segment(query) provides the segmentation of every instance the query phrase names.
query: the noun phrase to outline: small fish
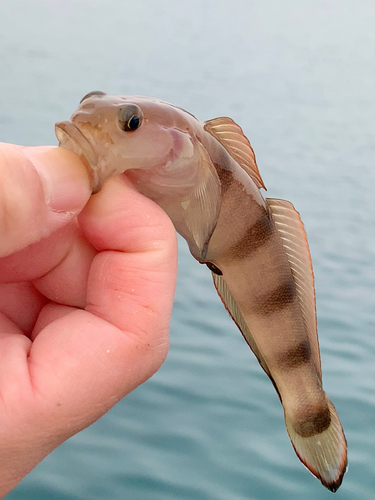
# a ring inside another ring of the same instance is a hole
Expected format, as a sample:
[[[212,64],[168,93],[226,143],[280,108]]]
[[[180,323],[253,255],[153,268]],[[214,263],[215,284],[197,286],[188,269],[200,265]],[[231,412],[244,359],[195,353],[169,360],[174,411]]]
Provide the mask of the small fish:
[[[323,389],[316,319],[314,282],[310,253],[304,228],[299,215],[289,201],[262,198],[260,189],[265,187],[259,172],[251,145],[240,127],[231,118],[219,118],[202,122],[186,111],[158,99],[138,96],[109,96],[102,92],[94,91],[86,95],[69,121],[56,123],[56,132],[59,145],[80,155],[87,164],[92,175],[93,191],[97,192],[106,179],[126,171],[139,191],[159,204],[170,217],[176,229],[186,240],[193,256],[211,270],[214,283],[221,300],[274,385],[283,407],[286,428],[296,453],[305,466],[331,491],[336,491],[341,484],[347,463],[346,441],[337,412]]]

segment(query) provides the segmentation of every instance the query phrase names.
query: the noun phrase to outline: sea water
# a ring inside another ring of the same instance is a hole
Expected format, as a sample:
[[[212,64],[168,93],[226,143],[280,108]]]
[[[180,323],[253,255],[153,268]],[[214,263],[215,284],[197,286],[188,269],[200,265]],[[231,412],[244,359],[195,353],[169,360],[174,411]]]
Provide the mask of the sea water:
[[[267,196],[291,200],[301,214],[307,230],[314,266],[324,386],[337,408],[348,439],[349,469],[335,499],[373,499],[375,486],[375,176],[375,3],[371,0],[188,0],[91,1],[85,0],[16,0],[0,2],[0,141],[29,145],[55,144],[54,122],[69,118],[83,95],[94,89],[110,93],[153,95],[189,110],[202,120],[229,115],[241,125],[256,151],[259,168],[268,190]],[[282,410],[275,391],[216,296],[208,269],[195,262],[181,239],[177,288],[171,327],[171,346],[168,358],[157,374],[119,403],[107,415],[53,452],[9,495],[8,499],[69,500],[123,499],[136,500],[258,500],[327,499],[333,497],[297,460],[284,428]]]

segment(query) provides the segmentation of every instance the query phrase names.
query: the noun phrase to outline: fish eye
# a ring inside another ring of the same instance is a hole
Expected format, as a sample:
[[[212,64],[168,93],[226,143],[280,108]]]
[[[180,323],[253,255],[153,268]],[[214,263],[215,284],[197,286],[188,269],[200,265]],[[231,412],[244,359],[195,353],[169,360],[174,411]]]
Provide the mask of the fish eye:
[[[101,91],[93,91],[87,94],[81,99],[80,104],[85,100],[95,95],[96,96],[104,96],[107,94]]]
[[[120,129],[126,132],[135,131],[140,127],[142,123],[143,115],[142,111],[139,106],[132,104],[128,104],[130,105],[122,106],[118,111],[118,124]]]

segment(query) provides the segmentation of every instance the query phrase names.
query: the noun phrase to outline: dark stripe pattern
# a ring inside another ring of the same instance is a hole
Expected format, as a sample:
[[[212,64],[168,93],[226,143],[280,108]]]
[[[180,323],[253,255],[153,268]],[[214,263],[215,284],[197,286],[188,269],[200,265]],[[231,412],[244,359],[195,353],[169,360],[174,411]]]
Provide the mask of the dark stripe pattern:
[[[233,182],[233,174],[231,170],[223,168],[217,163],[214,164],[214,165],[218,174],[221,186],[221,195],[224,196],[227,192],[231,186]]]
[[[311,359],[311,349],[308,340],[304,340],[293,348],[282,354],[278,357],[278,366],[282,369],[288,370],[290,369],[297,368],[302,365],[308,363]]]
[[[324,406],[313,412],[301,422],[297,423],[296,422],[293,426],[296,432],[301,436],[305,438],[314,436],[321,433],[326,430],[329,426],[331,421],[331,417],[329,408],[326,403]]]
[[[290,305],[294,301],[296,296],[296,292],[294,284],[291,278],[290,280],[286,281],[270,292],[266,294],[256,297],[254,301],[254,312],[259,314],[266,315],[275,312],[279,311]]]
[[[267,243],[271,236],[273,235],[274,229],[272,222],[266,210],[262,210],[261,214],[257,221],[245,231],[242,239],[233,245],[228,252],[228,256],[234,260],[243,259],[247,257],[253,252],[257,250]]]

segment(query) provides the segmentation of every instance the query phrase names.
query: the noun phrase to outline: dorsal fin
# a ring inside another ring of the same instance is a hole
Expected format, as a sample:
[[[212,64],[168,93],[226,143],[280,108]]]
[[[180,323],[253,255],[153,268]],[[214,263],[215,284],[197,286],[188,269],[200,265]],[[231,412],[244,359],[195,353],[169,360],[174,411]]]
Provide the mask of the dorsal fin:
[[[321,372],[320,363],[320,357],[317,334],[316,312],[314,282],[314,278],[310,253],[305,230],[299,214],[291,203],[285,200],[273,199],[266,199],[266,202],[281,238],[290,266],[296,287],[298,297],[311,347],[316,346],[314,354],[316,362],[316,368]]]
[[[254,152],[247,137],[245,136],[241,127],[230,118],[226,117],[220,117],[205,122],[204,129],[220,142],[222,146],[226,149],[229,154],[248,174],[252,179],[258,188],[262,188],[266,190],[265,186],[259,172],[256,161]]]

